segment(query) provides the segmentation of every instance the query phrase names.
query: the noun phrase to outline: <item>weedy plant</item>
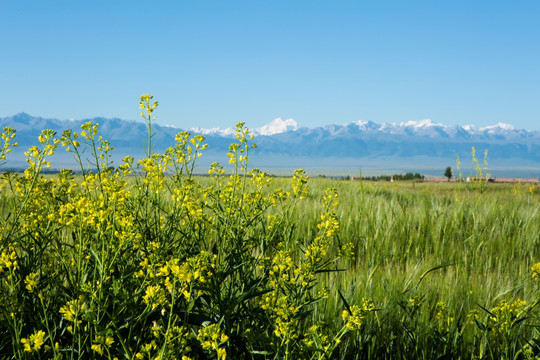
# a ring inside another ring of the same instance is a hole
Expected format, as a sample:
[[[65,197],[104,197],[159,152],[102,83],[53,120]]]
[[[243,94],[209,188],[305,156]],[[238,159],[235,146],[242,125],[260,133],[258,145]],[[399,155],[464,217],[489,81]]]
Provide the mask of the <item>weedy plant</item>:
[[[484,152],[483,160],[481,165],[476,155],[476,151],[475,147],[472,147],[471,154],[472,154],[471,169],[470,177],[464,180],[461,165],[461,161],[458,154],[456,157],[456,162],[458,173],[457,180],[461,182],[465,181],[468,183],[472,184],[472,186],[467,186],[467,190],[473,189],[481,192],[485,191],[491,175],[488,171],[488,162],[487,160],[488,152],[487,148]]]
[[[217,162],[209,168],[210,180],[201,182],[193,176],[197,160],[207,146],[203,137],[182,132],[177,135],[175,145],[160,154],[152,151],[152,124],[158,104],[148,95],[142,95],[140,105],[148,130],[146,157],[137,161],[128,155],[117,168],[111,161],[112,145],[99,135],[99,125],[91,122],[82,125],[80,131],[67,130],[58,138],[52,130],[44,130],[39,138],[40,145],[26,152],[28,167],[23,174],[2,173],[2,215],[0,222],[0,357],[21,359],[40,358],[63,359],[244,359],[327,359],[336,355],[339,344],[359,329],[375,308],[369,300],[362,305],[342,303],[343,316],[327,327],[327,320],[314,312],[315,307],[326,301],[329,292],[318,279],[341,266],[340,256],[332,250],[338,240],[340,225],[336,212],[338,193],[330,187],[321,199],[322,212],[311,236],[297,242],[293,213],[309,194],[308,179],[303,170],[297,170],[286,188],[274,187],[272,178],[255,169],[249,169],[249,152],[256,147],[247,128],[240,122],[236,127],[236,142],[229,147],[230,174]],[[81,176],[65,169],[53,177],[41,174],[60,145],[72,154],[79,165]],[[7,127],[2,134],[1,160],[14,144],[15,131]],[[90,168],[83,162],[83,153],[90,153]]]
[[[150,95],[143,95],[139,104],[148,129],[145,158],[137,160],[127,155],[117,167],[111,161],[112,144],[99,135],[99,125],[88,121],[78,130],[65,130],[59,138],[53,131],[43,130],[38,145],[26,151],[28,166],[24,173],[2,172],[0,179],[0,359],[467,359],[538,359],[540,355],[540,262],[540,200],[535,186],[520,184],[486,186],[487,161],[481,166],[473,160],[473,170],[482,180],[461,193],[462,184],[454,184],[350,182],[308,178],[304,171],[298,170],[289,178],[275,178],[248,166],[255,143],[243,122],[236,126],[236,139],[227,152],[228,165],[211,164],[208,177],[194,177],[197,161],[207,146],[204,137],[182,132],[177,134],[175,144],[161,153],[153,153],[152,126],[158,105]],[[53,176],[41,174],[43,169],[51,166],[51,157],[62,147],[73,154],[81,175],[65,169]],[[4,162],[15,141],[15,129],[5,128],[0,141],[0,160]]]
[[[475,147],[472,147],[472,159],[471,180],[477,187],[480,192],[484,192],[486,188],[487,183],[491,175],[487,172],[488,168],[488,163],[487,158],[488,152],[487,148],[484,152],[482,166],[476,156],[476,151]]]

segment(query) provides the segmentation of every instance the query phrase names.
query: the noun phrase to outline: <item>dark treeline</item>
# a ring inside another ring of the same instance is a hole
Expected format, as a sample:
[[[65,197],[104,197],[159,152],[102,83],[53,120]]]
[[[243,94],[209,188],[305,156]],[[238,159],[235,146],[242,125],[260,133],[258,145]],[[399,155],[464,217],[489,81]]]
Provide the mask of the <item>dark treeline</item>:
[[[423,181],[425,177],[422,175],[418,173],[406,172],[408,173],[403,174],[385,175],[381,175],[370,177],[363,177],[364,180],[378,181],[405,180],[412,180]]]

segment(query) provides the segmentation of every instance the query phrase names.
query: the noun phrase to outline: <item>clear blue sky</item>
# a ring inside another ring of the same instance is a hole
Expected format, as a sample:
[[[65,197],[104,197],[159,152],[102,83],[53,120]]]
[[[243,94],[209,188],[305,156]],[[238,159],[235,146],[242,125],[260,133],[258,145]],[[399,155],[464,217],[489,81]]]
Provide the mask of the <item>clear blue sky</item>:
[[[249,127],[258,127],[278,117],[296,119],[303,127],[355,121],[396,122],[430,118],[439,123],[484,126],[504,122],[519,128],[540,129],[540,1],[339,1],[252,0],[248,1],[54,1],[0,0],[0,118],[24,111],[32,115],[63,119],[102,116],[139,120],[138,97],[144,93],[152,93],[159,102],[158,123],[183,127],[228,127],[244,120]]]

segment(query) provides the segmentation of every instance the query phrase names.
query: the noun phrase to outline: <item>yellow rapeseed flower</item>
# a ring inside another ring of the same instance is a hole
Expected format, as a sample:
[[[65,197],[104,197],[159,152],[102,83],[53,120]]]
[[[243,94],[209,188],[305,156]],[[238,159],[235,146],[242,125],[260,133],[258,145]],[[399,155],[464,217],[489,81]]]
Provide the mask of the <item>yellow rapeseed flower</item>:
[[[218,360],[226,360],[226,351],[224,347],[220,347],[228,341],[228,336],[221,330],[217,324],[213,324],[202,328],[198,332],[197,339],[201,345],[203,349],[208,351],[212,350],[216,351]]]
[[[33,334],[28,338],[23,338],[22,337],[21,342],[24,346],[24,351],[28,352],[39,351],[44,342],[43,340],[45,333],[44,331],[40,330],[38,332]]]
[[[98,353],[98,354],[103,355],[103,350],[100,344],[93,344],[91,347],[91,349]]]
[[[351,306],[350,309],[343,310],[342,315],[342,319],[346,322],[345,326],[350,330],[356,330],[360,329],[363,324],[368,312],[372,311],[375,309],[373,301],[368,299],[363,299],[362,306],[354,305]]]
[[[29,292],[33,292],[34,289],[37,284],[37,280],[39,276],[39,274],[37,273],[32,273],[28,275],[27,276],[25,279],[26,288]]]
[[[531,267],[532,273],[532,278],[540,278],[540,262],[539,262],[535,264]]]

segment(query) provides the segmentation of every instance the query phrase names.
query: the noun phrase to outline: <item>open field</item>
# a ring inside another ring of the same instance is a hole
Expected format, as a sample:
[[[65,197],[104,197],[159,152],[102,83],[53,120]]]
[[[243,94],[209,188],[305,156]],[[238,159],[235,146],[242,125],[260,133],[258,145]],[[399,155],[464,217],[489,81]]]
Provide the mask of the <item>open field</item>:
[[[273,178],[249,169],[249,153],[253,148],[243,124],[238,124],[238,143],[230,147],[230,172],[214,164],[208,177],[193,177],[196,160],[205,147],[201,137],[178,136],[177,145],[162,155],[156,153],[137,163],[128,157],[118,169],[107,166],[109,144],[97,136],[97,126],[89,124],[76,136],[66,132],[58,142],[52,133],[43,132],[42,147],[28,151],[29,166],[23,174],[3,173],[0,202],[0,358],[236,359],[423,358],[533,359],[540,356],[540,240],[539,187],[533,184],[390,182],[370,182],[309,179],[299,170],[290,178]],[[76,157],[84,146],[96,163],[93,173],[80,166],[84,176],[75,176],[69,171],[43,176],[41,170],[59,146],[69,147]]]
[[[522,184],[489,184],[483,193],[476,188],[454,183],[370,183],[326,182],[318,180],[312,182],[312,190],[335,185],[342,199],[337,213],[341,223],[340,238],[355,244],[355,260],[348,271],[330,275],[329,283],[339,288],[352,299],[371,298],[380,308],[374,315],[373,328],[365,327],[361,348],[375,347],[371,353],[394,357],[398,354],[409,354],[405,358],[436,358],[450,352],[453,357],[471,358],[489,350],[486,341],[498,331],[497,326],[482,328],[491,320],[489,311],[505,301],[509,303],[524,300],[532,310],[540,298],[538,283],[532,276],[531,267],[538,262],[540,235],[537,188]],[[528,315],[531,327],[525,325],[521,330],[530,335],[516,335],[514,342],[521,336],[538,338],[538,311],[533,309]],[[337,309],[340,303],[339,297],[334,294],[333,303]],[[501,338],[490,345],[503,347]],[[483,355],[497,358],[500,354]],[[309,218],[309,212],[302,215]]]

